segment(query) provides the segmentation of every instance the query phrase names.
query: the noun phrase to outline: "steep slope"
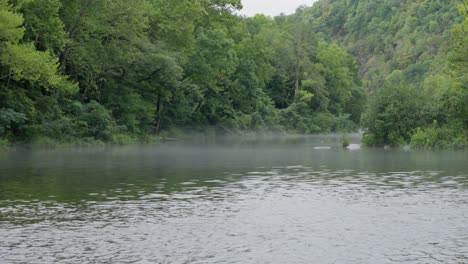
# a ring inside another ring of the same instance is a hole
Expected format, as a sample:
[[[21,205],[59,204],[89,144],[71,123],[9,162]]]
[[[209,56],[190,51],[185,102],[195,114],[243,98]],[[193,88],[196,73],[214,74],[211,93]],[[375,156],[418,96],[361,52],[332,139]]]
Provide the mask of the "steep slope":
[[[399,1],[389,0],[321,0],[313,5],[313,7],[299,10],[299,14],[312,22],[315,31],[321,32],[328,39],[338,41],[340,45],[357,58],[360,68],[361,75],[370,89],[380,87],[391,73],[396,70],[402,70],[404,78],[411,82],[421,82],[426,74],[439,72],[446,59],[447,48],[450,42],[450,30],[453,25],[462,21],[462,17],[458,11],[456,6],[462,2],[453,0],[403,0]]]

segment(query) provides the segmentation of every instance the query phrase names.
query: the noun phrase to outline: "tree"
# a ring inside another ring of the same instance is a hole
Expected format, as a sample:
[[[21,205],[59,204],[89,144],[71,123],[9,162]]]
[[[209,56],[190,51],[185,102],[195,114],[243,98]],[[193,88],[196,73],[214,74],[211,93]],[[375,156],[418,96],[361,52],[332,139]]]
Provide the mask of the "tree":
[[[366,112],[363,114],[362,123],[367,130],[363,142],[369,145],[390,145],[409,144],[411,137],[418,127],[424,126],[432,121],[434,117],[434,110],[430,103],[425,98],[423,94],[413,87],[401,84],[394,86],[388,85],[378,90],[370,99]]]
[[[199,99],[192,112],[197,116],[200,121],[206,120],[209,124],[214,124],[219,121],[223,115],[232,115],[232,110],[228,102],[221,97],[226,90],[226,88],[231,86],[232,80],[232,76],[236,69],[238,63],[233,40],[228,38],[226,33],[220,29],[212,29],[200,33],[197,37],[195,47],[195,51],[190,58],[187,68],[187,76],[198,88]]]
[[[13,11],[13,7],[5,0],[0,0],[0,21],[2,25],[0,32],[1,49],[0,50],[0,58],[2,73],[1,80],[6,87],[10,87],[11,81],[21,82],[19,81],[28,81],[33,84],[38,84],[45,88],[55,88],[70,92],[72,92],[77,88],[72,83],[68,82],[66,77],[62,76],[58,73],[58,61],[47,51],[40,51],[36,50],[32,43],[20,43],[24,35],[23,19],[22,15]]]

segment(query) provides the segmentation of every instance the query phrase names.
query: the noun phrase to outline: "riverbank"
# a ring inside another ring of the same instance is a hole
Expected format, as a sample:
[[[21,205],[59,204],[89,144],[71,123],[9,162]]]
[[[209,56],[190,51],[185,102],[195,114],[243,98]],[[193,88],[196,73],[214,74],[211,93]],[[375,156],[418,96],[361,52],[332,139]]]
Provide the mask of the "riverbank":
[[[373,134],[364,134],[361,138],[363,145],[370,147],[383,147],[387,146],[397,148],[405,147],[408,146],[415,149],[429,149],[433,150],[442,149],[451,149],[455,150],[464,149],[468,149],[468,130],[464,130],[460,129],[456,130],[443,127],[437,128],[429,127],[431,128],[422,129],[418,128],[411,136],[409,140],[400,139],[395,141],[384,144]]]
[[[125,134],[120,134],[112,135],[108,141],[89,137],[83,138],[71,138],[67,140],[59,140],[48,137],[39,137],[34,139],[29,142],[10,142],[5,139],[0,139],[0,151],[8,151],[18,149],[34,149],[79,148],[151,144],[158,144],[162,142],[171,142],[186,141],[195,142],[203,144],[211,144],[219,142],[227,142],[232,141],[248,143],[261,140],[271,142],[289,140],[297,140],[302,138],[322,136],[334,138],[345,148],[350,144],[358,144],[363,147],[368,148],[386,148],[384,149],[397,148],[407,150],[411,149],[426,150],[458,150],[467,149],[468,145],[465,137],[459,135],[455,140],[444,140],[448,138],[438,135],[441,133],[417,133],[415,139],[410,142],[403,142],[400,144],[374,144],[369,140],[369,136],[360,132],[348,133],[339,132],[333,133],[302,134],[296,133],[290,133],[283,131],[269,131],[265,130],[249,131],[244,130],[226,131],[219,130],[214,127],[210,127],[202,130],[174,129],[162,132],[160,135],[148,135],[141,137]]]
[[[74,138],[66,141],[62,140],[58,140],[51,138],[47,137],[43,137],[37,138],[30,142],[10,142],[5,139],[0,139],[0,151],[10,151],[18,149],[33,149],[40,148],[45,149],[68,148],[82,148],[95,147],[118,146],[142,144],[157,144],[167,139],[160,136],[147,136],[143,138],[138,138],[127,135],[116,135],[111,140],[107,141],[91,138]]]

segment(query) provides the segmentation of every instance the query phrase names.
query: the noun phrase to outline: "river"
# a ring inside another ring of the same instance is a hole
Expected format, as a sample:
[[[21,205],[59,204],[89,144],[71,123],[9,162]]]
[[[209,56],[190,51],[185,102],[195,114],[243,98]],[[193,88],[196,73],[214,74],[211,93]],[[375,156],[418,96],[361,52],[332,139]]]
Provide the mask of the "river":
[[[158,145],[57,150],[22,150],[0,153],[0,263],[285,263],[468,263],[468,151],[406,151],[398,149],[342,149],[338,136],[290,136],[253,140],[229,139],[201,144],[193,142],[171,142]]]

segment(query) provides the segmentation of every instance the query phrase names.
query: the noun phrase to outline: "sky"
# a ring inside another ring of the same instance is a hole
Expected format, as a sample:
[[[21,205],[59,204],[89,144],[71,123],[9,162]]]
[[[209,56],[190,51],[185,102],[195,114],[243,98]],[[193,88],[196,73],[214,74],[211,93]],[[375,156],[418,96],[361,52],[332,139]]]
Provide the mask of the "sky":
[[[316,0],[242,0],[243,8],[239,13],[242,15],[251,16],[256,15],[254,14],[260,13],[271,16],[275,16],[281,13],[290,14],[294,13],[297,7],[301,5],[306,5],[311,6]]]

